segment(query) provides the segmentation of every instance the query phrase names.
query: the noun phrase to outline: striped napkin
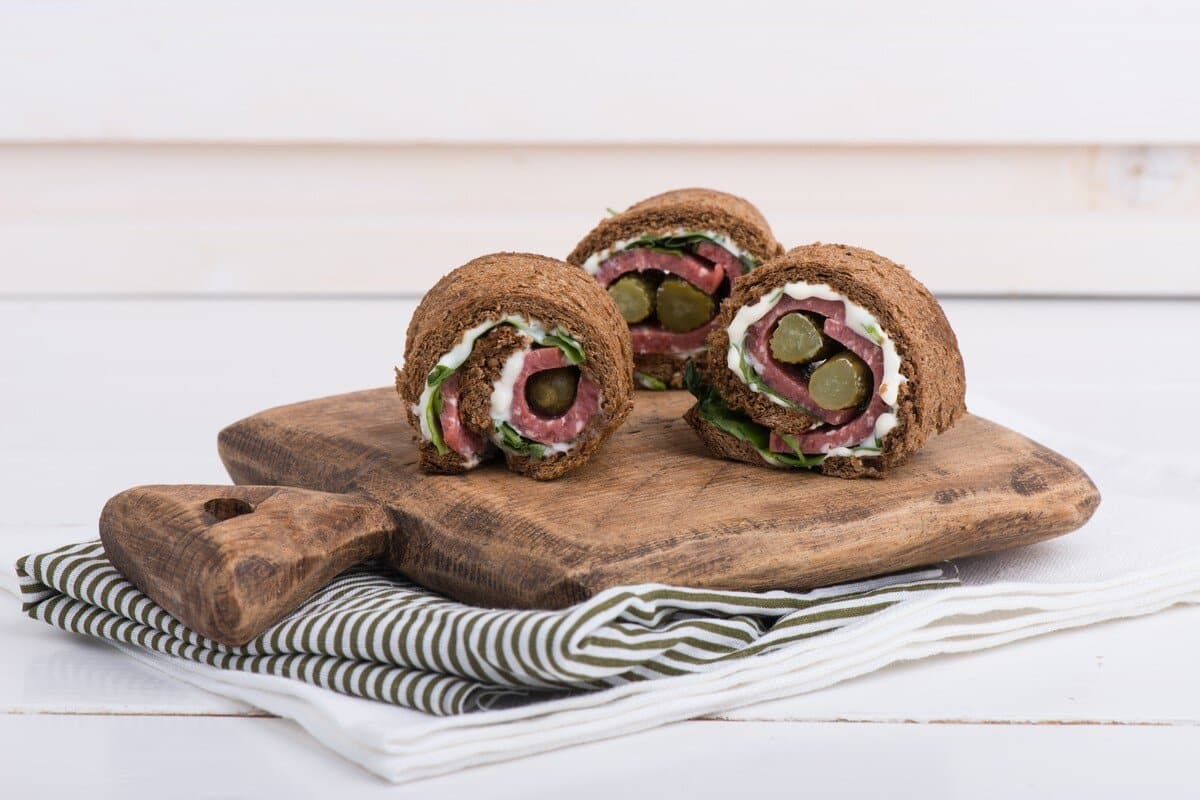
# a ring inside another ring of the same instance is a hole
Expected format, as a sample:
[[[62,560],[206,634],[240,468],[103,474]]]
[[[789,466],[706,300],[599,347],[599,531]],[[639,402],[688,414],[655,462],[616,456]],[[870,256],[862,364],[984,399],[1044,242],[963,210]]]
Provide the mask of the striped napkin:
[[[455,602],[407,581],[380,565],[364,565],[341,575],[292,614],[244,647],[228,647],[192,632],[122,577],[106,558],[100,541],[90,541],[20,558],[17,569],[24,610],[32,617],[62,629],[227,670],[290,678],[349,695],[377,700],[440,716],[444,716],[701,671],[712,666],[832,632],[923,592],[959,585],[954,565],[927,568],[800,593],[696,590],[653,584],[614,588],[576,606],[558,611],[484,609]]]

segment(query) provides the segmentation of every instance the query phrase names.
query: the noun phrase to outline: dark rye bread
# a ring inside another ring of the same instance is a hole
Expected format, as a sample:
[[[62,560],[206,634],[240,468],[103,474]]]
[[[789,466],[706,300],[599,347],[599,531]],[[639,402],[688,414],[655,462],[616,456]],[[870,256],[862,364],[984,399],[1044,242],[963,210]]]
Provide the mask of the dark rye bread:
[[[512,354],[533,344],[531,339],[510,326],[500,326],[477,340],[471,356],[460,371],[460,417],[467,428],[488,439],[492,433],[491,398],[493,385],[500,377],[505,363]],[[539,479],[556,478],[578,461],[582,452],[585,460],[606,438],[610,422],[602,413],[592,418],[579,437],[584,441],[569,453],[552,454],[539,458],[504,452],[504,457],[509,468]]]
[[[683,375],[687,360],[667,354],[636,354],[634,358],[634,367],[636,372],[650,377],[662,382],[670,389],[684,389]],[[635,381],[636,385],[640,388],[651,388],[642,386]]]
[[[491,400],[493,384],[499,379],[505,363],[512,354],[533,344],[532,339],[511,326],[498,326],[477,340],[470,356],[459,372],[459,401],[460,419],[468,429],[488,439],[492,433]]]
[[[725,363],[730,340],[726,329],[740,307],[753,303],[773,289],[790,282],[824,283],[874,314],[894,342],[901,359],[901,373],[908,378],[898,392],[898,426],[885,438],[881,457],[830,457],[817,468],[823,473],[843,477],[875,477],[903,462],[932,436],[949,429],[965,411],[965,374],[956,338],[937,300],[907,269],[871,251],[847,245],[818,243],[794,249],[763,265],[738,283],[722,306],[718,326],[708,338],[709,351],[698,366],[705,381],[716,389],[731,408],[739,409],[759,423],[788,433],[779,423],[779,414],[795,416],[797,425],[804,425],[807,415],[791,413],[748,389]],[[712,451],[721,456],[766,465],[755,449],[699,419],[693,408],[686,418]]]
[[[569,263],[580,266],[594,253],[610,247],[616,242],[648,234],[655,235],[669,233],[681,228],[692,230],[712,230],[724,233],[762,263],[783,253],[783,247],[776,240],[766,220],[758,209],[744,198],[711,189],[699,188],[686,188],[666,192],[638,202],[621,213],[604,219],[579,242],[567,259]],[[662,381],[672,389],[682,388],[683,372],[687,359],[663,354],[635,355],[634,362],[637,371]]]
[[[511,314],[538,320],[549,330],[560,327],[578,341],[587,358],[579,368],[601,387],[601,407],[593,426],[584,432],[585,439],[569,452],[541,459],[509,458],[510,468],[539,479],[555,478],[581,465],[626,418],[632,407],[632,355],[628,328],[612,300],[590,276],[558,260],[534,254],[500,253],[479,257],[443,277],[422,299],[407,328],[404,370],[397,375],[397,390],[404,399],[405,411],[420,451],[420,468],[434,472],[462,472],[465,461],[455,453],[439,456],[435,447],[421,436],[419,423],[411,407],[418,401],[429,373],[440,358],[460,342],[465,331],[481,323]]]
[[[700,188],[686,188],[666,192],[638,202],[621,213],[605,218],[579,242],[566,261],[580,267],[593,253],[607,248],[618,241],[637,237],[644,234],[664,234],[681,227],[690,230],[712,230],[726,234],[761,262],[782,254],[784,249],[776,240],[765,218],[755,206],[743,198],[715,190]]]

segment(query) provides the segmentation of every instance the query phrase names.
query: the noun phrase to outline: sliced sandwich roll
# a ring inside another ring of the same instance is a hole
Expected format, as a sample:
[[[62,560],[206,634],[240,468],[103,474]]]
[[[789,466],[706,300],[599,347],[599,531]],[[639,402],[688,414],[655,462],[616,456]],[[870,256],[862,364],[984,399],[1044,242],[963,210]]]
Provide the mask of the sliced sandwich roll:
[[[743,198],[709,189],[695,188],[675,190],[649,198],[600,222],[576,247],[567,260],[592,276],[612,296],[631,331],[637,385],[650,389],[682,388],[684,366],[689,359],[703,352],[721,300],[728,295],[733,283],[762,262],[783,252],[759,210]]]
[[[715,455],[778,468],[806,468],[841,477],[879,477],[922,447],[929,438],[950,428],[965,410],[965,376],[957,340],[937,300],[906,269],[871,251],[846,245],[816,244],[794,249],[766,263],[740,281],[722,307],[704,359],[688,375],[689,387],[698,400],[685,417]]]
[[[576,268],[542,255],[502,253],[480,257],[446,275],[423,298],[408,327],[404,369],[397,372],[396,383],[419,448],[421,470],[438,473],[461,473],[502,454],[510,469],[538,479],[552,479],[584,464],[625,419],[632,408],[632,358],[628,331],[617,307],[598,284]]]

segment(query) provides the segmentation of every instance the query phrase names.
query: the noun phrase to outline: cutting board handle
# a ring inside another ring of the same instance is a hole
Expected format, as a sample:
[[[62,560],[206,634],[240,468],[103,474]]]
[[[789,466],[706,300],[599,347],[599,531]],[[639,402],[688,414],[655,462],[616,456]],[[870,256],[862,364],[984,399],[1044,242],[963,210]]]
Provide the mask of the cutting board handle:
[[[127,578],[159,605],[197,633],[227,645],[243,645],[289,613],[340,572],[363,561],[386,555],[396,524],[388,508],[362,497],[272,486],[154,485],[134,488],[116,495],[105,505],[100,518],[100,534],[107,556]]]

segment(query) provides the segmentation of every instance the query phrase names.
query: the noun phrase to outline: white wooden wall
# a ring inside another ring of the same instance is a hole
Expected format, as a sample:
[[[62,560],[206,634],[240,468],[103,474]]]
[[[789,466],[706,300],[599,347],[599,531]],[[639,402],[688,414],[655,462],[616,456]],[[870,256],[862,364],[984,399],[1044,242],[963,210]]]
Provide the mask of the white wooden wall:
[[[0,293],[7,295],[190,293],[416,294],[446,270],[484,251],[519,248],[563,256],[609,206],[619,208],[653,192],[684,185],[707,185],[747,195],[763,209],[785,244],[837,240],[861,244],[905,262],[940,293],[1200,295],[1200,4],[1180,2],[812,3],[618,2],[594,4],[447,1],[426,5],[374,2],[158,2],[0,0]]]

